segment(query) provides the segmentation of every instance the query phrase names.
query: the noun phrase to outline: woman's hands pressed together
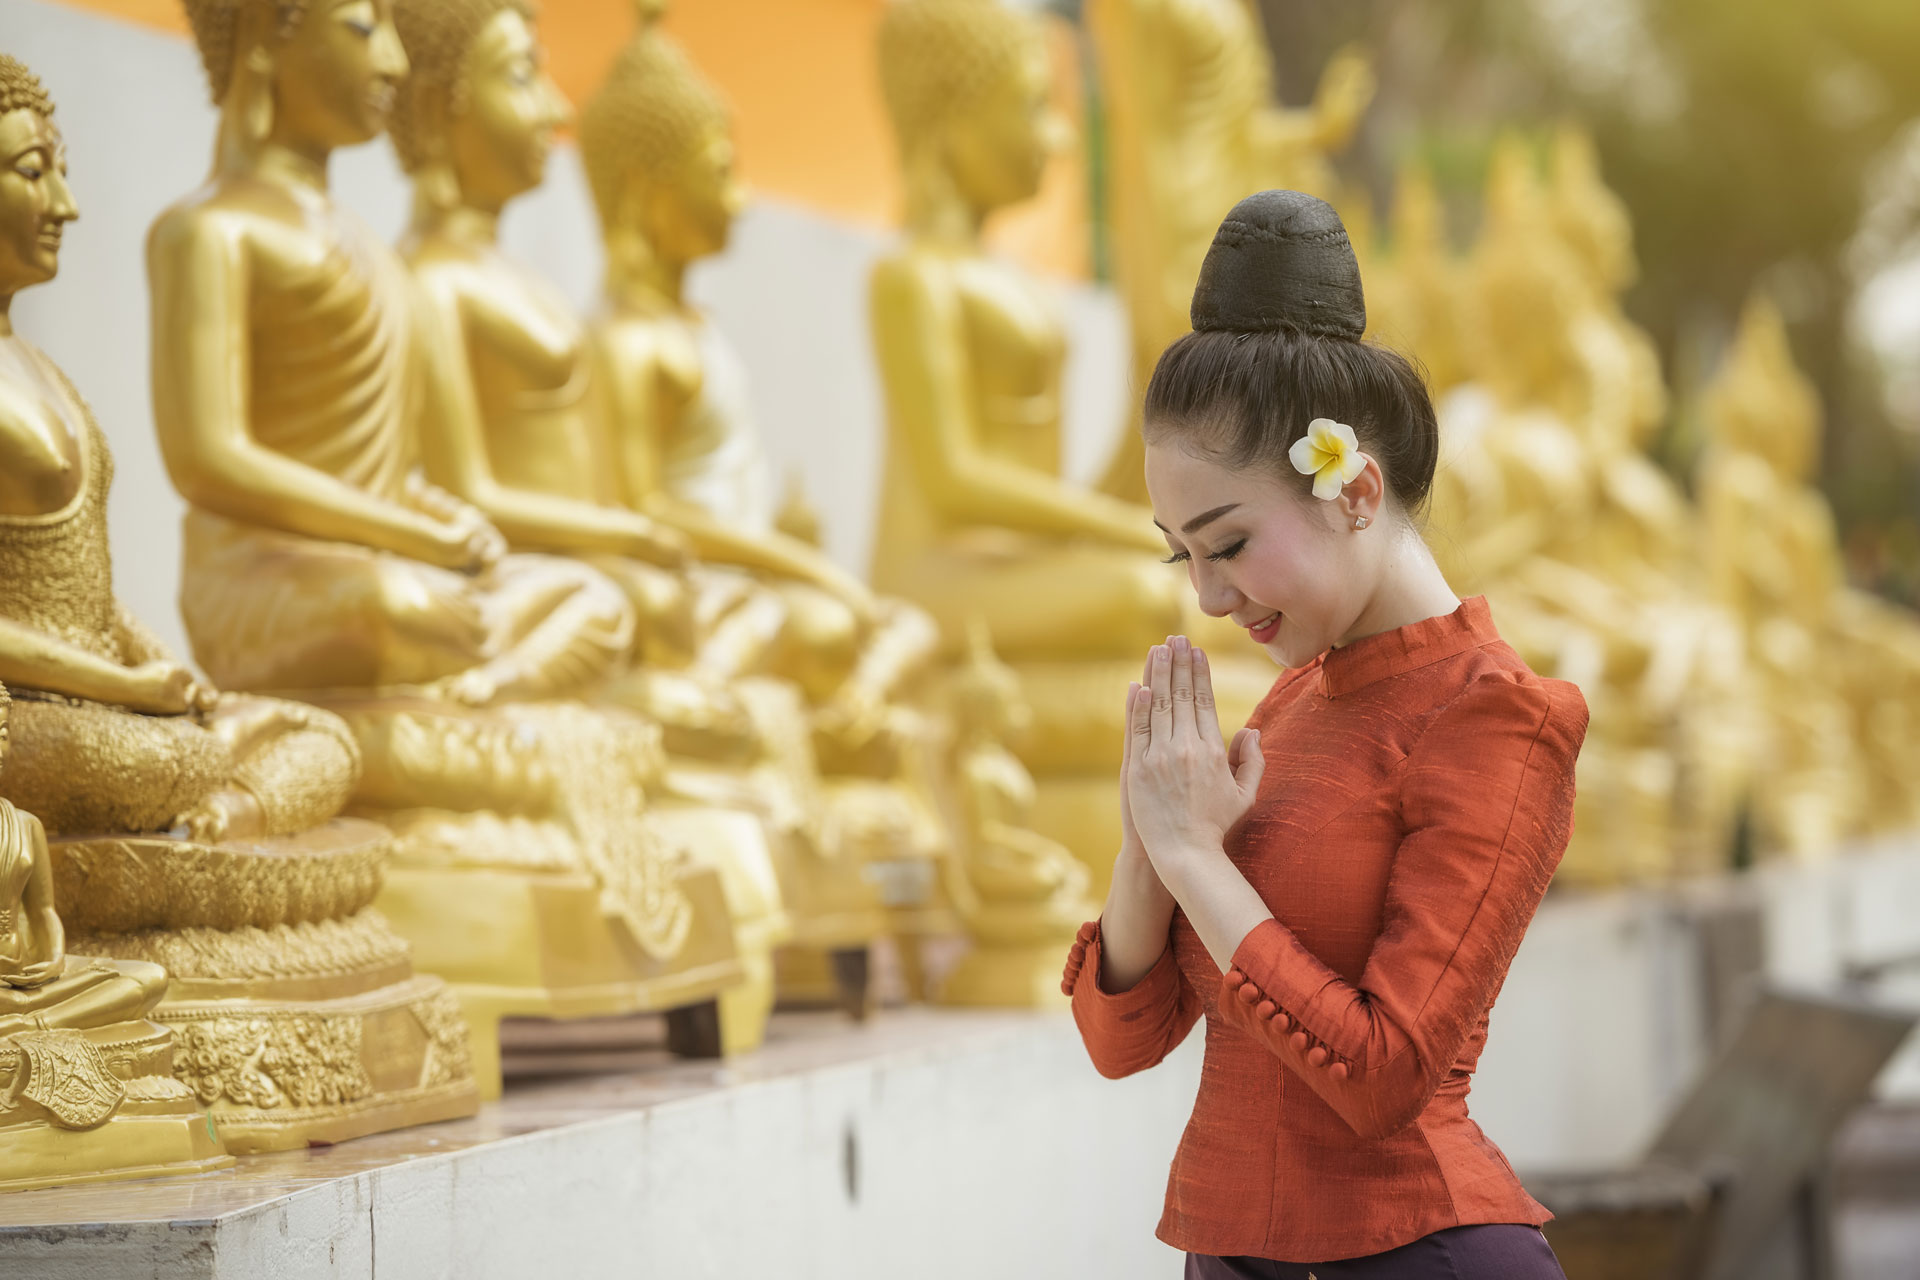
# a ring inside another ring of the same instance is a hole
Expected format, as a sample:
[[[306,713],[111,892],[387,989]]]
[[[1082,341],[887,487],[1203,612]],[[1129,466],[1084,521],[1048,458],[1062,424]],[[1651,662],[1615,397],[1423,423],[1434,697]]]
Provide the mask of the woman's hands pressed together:
[[[1264,767],[1257,729],[1238,729],[1229,747],[1223,747],[1207,657],[1182,635],[1151,649],[1142,683],[1129,687],[1123,786],[1123,864],[1135,840],[1161,886],[1177,901],[1223,971],[1246,933],[1272,913],[1224,851],[1225,837],[1254,804]]]
[[[1183,865],[1222,851],[1225,835],[1245,814],[1253,802],[1264,767],[1256,729],[1238,729],[1229,748],[1224,749],[1206,655],[1178,635],[1168,645],[1154,646],[1148,661],[1145,684],[1133,687],[1129,697],[1126,795],[1132,824],[1155,868],[1172,889]]]

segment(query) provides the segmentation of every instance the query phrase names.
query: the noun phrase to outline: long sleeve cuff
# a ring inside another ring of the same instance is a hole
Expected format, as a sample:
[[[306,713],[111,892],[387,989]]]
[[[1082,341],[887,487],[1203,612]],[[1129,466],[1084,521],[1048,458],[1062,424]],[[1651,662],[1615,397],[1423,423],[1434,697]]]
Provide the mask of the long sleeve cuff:
[[[1062,991],[1072,998],[1076,1014],[1089,1031],[1124,1032],[1146,1015],[1178,1002],[1180,978],[1172,947],[1168,946],[1146,975],[1126,991],[1110,994],[1101,987],[1101,949],[1100,924],[1098,920],[1084,923],[1069,954],[1062,981]]]
[[[1217,1006],[1224,1018],[1266,1042],[1280,1057],[1326,1071],[1333,1082],[1346,1080],[1363,1046],[1329,1044],[1325,1036],[1338,1034],[1340,1024],[1333,1010],[1315,1008],[1324,993],[1338,1001],[1340,978],[1301,944],[1293,932],[1276,920],[1268,918],[1249,932],[1236,949],[1230,969],[1222,976]]]

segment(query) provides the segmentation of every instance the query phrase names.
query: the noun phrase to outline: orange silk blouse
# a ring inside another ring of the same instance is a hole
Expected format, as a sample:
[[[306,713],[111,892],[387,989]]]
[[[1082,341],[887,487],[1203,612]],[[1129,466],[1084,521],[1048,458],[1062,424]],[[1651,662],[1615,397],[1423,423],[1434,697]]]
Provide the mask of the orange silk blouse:
[[[1205,1060],[1194,1111],[1174,1158],[1158,1237],[1182,1251],[1316,1263],[1379,1253],[1456,1224],[1545,1223],[1552,1215],[1525,1192],[1504,1155],[1467,1115],[1466,1095],[1488,1028],[1489,1009],[1571,834],[1575,760],[1587,727],[1587,706],[1575,685],[1534,675],[1496,632],[1484,597],[1471,597],[1453,613],[1363,638],[1282,675],[1253,714],[1267,762],[1255,805],[1226,841],[1226,853],[1274,912],[1243,939],[1223,976],[1184,914],[1175,910],[1167,950],[1149,974],[1123,993],[1102,990],[1098,922],[1083,925],[1062,979],[1090,1057],[1112,1079],[1155,1066],[1205,1017]]]

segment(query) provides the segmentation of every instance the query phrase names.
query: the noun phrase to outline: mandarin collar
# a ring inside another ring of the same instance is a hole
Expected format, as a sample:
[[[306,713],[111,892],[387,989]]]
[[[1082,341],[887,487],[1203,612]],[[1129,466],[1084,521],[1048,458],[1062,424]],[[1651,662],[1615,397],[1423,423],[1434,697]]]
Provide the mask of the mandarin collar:
[[[1485,596],[1465,598],[1454,611],[1362,638],[1324,653],[1319,657],[1322,692],[1332,699],[1388,677],[1400,675],[1498,640]]]

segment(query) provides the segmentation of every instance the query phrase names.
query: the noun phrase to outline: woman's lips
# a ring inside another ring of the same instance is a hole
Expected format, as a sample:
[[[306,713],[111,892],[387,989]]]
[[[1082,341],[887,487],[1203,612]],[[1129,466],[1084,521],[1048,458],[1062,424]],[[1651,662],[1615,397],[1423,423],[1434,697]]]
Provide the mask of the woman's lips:
[[[1271,641],[1277,631],[1280,624],[1282,615],[1276,612],[1266,619],[1247,628],[1255,643],[1263,645]]]

